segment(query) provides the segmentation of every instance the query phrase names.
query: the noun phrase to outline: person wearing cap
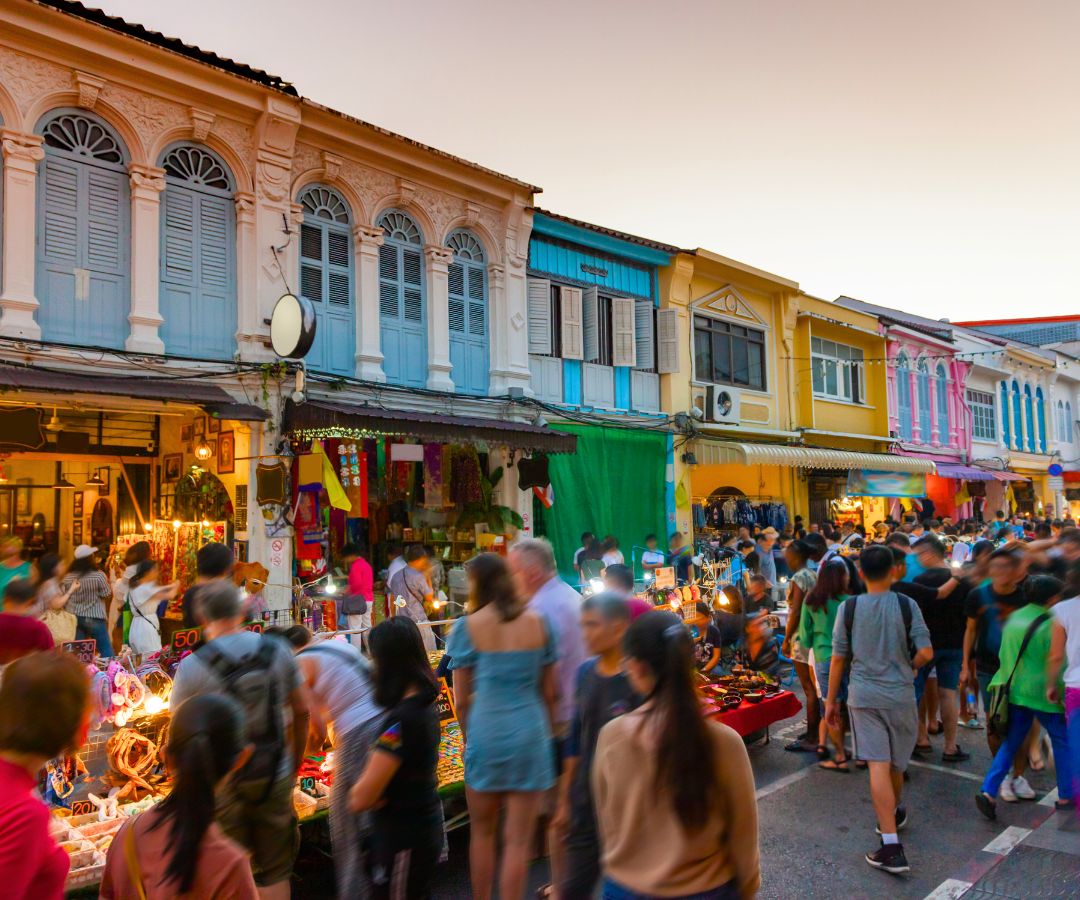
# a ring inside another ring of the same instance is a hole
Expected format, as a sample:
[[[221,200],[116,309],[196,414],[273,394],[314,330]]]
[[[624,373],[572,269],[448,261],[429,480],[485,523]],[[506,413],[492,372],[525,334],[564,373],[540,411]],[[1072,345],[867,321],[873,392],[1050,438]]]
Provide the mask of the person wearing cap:
[[[76,640],[92,639],[96,641],[96,654],[105,657],[112,656],[113,652],[106,615],[107,605],[112,596],[112,590],[106,577],[97,564],[97,549],[89,545],[83,544],[75,548],[73,561],[61,585],[61,590],[65,592],[78,580],[78,585],[71,594],[66,607],[67,611],[75,615],[77,620]]]
[[[758,558],[758,573],[767,580],[769,589],[774,588],[778,582],[775,559],[773,555],[773,548],[779,537],[778,531],[771,526],[762,530],[758,535],[756,541],[756,547]]]

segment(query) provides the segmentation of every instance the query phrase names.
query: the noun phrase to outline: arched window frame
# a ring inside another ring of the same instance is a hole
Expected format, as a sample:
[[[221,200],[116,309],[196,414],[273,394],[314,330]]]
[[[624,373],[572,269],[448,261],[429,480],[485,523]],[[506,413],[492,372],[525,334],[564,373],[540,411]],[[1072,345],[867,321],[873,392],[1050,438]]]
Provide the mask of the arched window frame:
[[[1073,421],[1071,401],[1066,401],[1065,406],[1065,434],[1064,441],[1069,444],[1073,444],[1074,440],[1074,433],[1075,427]]]
[[[1036,452],[1036,444],[1035,421],[1033,397],[1032,389],[1030,384],[1025,383],[1023,390],[1023,399],[1024,419],[1026,427],[1026,440],[1024,445],[1029,452]]]
[[[41,116],[34,131],[42,136],[45,156],[37,172],[35,282],[41,305],[37,316],[45,340],[118,348],[122,347],[130,331],[131,287],[131,202],[128,170],[131,154],[117,130],[105,118],[79,108],[56,108]]]
[[[926,358],[921,358],[917,365],[917,385],[918,417],[920,428],[920,443],[927,444],[931,442],[932,430],[931,401],[931,378],[928,364]]]
[[[1012,446],[1016,449],[1023,449],[1024,444],[1023,437],[1023,426],[1024,416],[1021,391],[1018,382],[1015,378],[1012,382],[1012,414],[1014,425],[1014,438]]]
[[[1037,452],[1046,454],[1047,450],[1047,427],[1045,401],[1045,396],[1042,387],[1038,386],[1035,391],[1035,416],[1037,428]]]
[[[458,392],[473,395],[484,396],[488,394],[490,311],[488,300],[488,282],[487,256],[482,243],[473,233],[465,229],[456,229],[448,235],[445,244],[453,254],[448,270],[448,316],[453,367],[451,377]]]
[[[912,393],[910,360],[905,352],[901,351],[897,357],[896,367],[898,431],[901,438],[906,441],[913,441],[914,414]]]
[[[356,312],[355,252],[353,235],[354,221],[352,207],[340,191],[327,184],[313,183],[304,186],[298,193],[296,200],[304,213],[300,228],[298,258],[299,272],[298,291],[315,306],[317,323],[315,343],[308,357],[308,364],[316,371],[345,376],[355,375]]]
[[[165,190],[161,199],[161,225],[159,305],[163,319],[161,334],[167,352],[188,356],[229,359],[236,353],[237,281],[235,196],[236,180],[228,164],[208,146],[193,142],[178,142],[167,147],[157,163],[165,172]]]
[[[1003,381],[1000,384],[1000,388],[1001,432],[1003,437],[1004,444],[1007,448],[1012,446],[1012,437],[1010,407],[1009,387],[1007,382]]]
[[[949,434],[949,379],[945,365],[939,363],[937,370],[936,394],[938,439],[941,444],[948,444],[950,439]]]
[[[380,327],[386,375],[389,382],[417,387],[425,386],[427,377],[427,279],[424,255],[424,235],[419,225],[411,215],[401,209],[387,209],[379,215],[376,224],[385,233],[379,256],[380,309]]]

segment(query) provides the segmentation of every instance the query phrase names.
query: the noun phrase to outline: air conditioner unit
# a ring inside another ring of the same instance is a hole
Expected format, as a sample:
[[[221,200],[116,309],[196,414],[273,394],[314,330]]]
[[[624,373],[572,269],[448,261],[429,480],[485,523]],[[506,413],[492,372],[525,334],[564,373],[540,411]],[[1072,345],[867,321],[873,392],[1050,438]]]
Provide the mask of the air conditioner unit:
[[[710,386],[707,395],[706,413],[708,421],[717,423],[738,424],[741,419],[741,395],[738,389],[724,386]]]

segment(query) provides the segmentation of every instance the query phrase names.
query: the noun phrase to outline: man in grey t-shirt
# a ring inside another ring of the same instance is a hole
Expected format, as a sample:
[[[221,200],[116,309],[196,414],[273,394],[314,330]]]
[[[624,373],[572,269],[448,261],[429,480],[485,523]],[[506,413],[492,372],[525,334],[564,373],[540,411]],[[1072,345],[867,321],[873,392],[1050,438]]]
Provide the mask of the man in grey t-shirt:
[[[855,756],[867,762],[870,770],[871,793],[883,845],[865,857],[870,865],[896,875],[911,871],[898,838],[898,831],[906,825],[906,812],[901,804],[903,775],[917,738],[917,716],[913,684],[916,671],[933,657],[929,632],[918,606],[910,598],[891,592],[895,563],[891,548],[873,545],[863,552],[859,561],[868,592],[847,600],[839,607],[834,628],[826,717],[830,727],[842,727],[837,697],[845,672],[850,664],[848,702]],[[848,608],[852,603],[855,611],[848,637]],[[910,614],[910,630],[905,623],[905,606]]]
[[[432,627],[421,624],[429,622],[426,609],[433,601],[434,595],[428,575],[428,557],[423,545],[410,545],[405,552],[406,565],[389,578],[387,588],[393,605],[400,596],[405,602],[405,608],[400,610],[393,606],[393,614],[403,614],[412,618],[420,626],[420,632],[427,652],[435,652],[436,646]]]

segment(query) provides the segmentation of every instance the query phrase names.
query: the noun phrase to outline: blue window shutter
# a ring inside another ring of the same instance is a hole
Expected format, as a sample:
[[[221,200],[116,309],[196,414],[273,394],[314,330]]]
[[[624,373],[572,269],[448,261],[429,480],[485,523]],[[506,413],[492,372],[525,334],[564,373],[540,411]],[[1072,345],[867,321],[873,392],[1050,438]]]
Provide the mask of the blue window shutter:
[[[1011,447],[1011,436],[1009,406],[1009,400],[1008,385],[1003,381],[1000,385],[1002,434],[1004,439],[1004,443],[1006,447]]]
[[[315,305],[317,325],[315,342],[307,359],[312,370],[351,377],[355,371],[355,332],[353,250],[351,227],[351,212],[343,197],[330,187],[309,186],[298,197],[305,214],[300,236],[300,291]]]
[[[448,269],[449,285],[450,351],[452,367],[451,376],[457,392],[474,395],[487,395],[489,382],[489,365],[486,269],[482,247],[470,233],[458,231],[447,239],[447,246],[455,253],[454,258]]]
[[[1038,443],[1038,452],[1042,453],[1046,453],[1047,449],[1046,436],[1046,418],[1044,396],[1041,388],[1037,388],[1035,397]]]
[[[417,387],[424,386],[427,378],[427,333],[424,268],[422,250],[422,237],[414,222],[402,212],[392,211],[382,215],[378,222],[384,230],[384,243],[380,249],[380,332],[384,361],[383,366],[388,382]]]
[[[900,438],[909,441],[913,439],[913,413],[910,371],[906,359],[901,359],[896,371],[897,389],[897,412]]]
[[[164,322],[161,332],[167,352],[201,358],[228,359],[235,354],[237,317],[235,216],[231,176],[222,162],[205,148],[195,145],[181,145],[166,153],[161,162],[166,174],[162,221],[160,305]]]

